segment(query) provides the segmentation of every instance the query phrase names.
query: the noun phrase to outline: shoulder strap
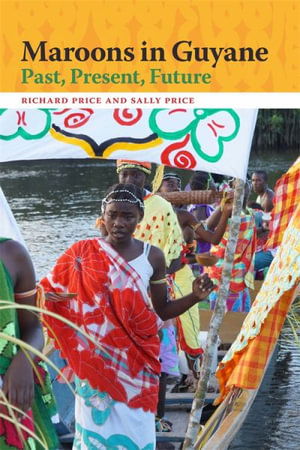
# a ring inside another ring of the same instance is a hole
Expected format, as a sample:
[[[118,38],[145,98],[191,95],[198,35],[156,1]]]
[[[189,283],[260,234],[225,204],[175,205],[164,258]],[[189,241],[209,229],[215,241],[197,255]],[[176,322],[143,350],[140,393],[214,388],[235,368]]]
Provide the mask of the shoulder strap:
[[[151,248],[151,244],[144,242],[144,246],[143,253],[145,256],[146,257],[148,258]]]

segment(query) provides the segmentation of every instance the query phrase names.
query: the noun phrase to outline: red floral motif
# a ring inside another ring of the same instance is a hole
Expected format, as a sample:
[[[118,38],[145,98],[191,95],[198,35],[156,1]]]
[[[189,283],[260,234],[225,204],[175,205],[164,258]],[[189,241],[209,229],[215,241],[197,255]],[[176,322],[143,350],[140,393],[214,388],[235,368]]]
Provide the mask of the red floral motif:
[[[128,371],[132,378],[136,377],[141,390],[145,384],[156,391],[157,387],[157,378],[152,376],[160,373],[160,364],[158,359],[159,347],[157,317],[148,304],[139,288],[132,268],[113,250],[112,256],[102,249],[100,239],[90,239],[75,244],[60,257],[51,273],[41,282],[46,292],[52,291],[77,292],[76,298],[57,302],[46,301],[47,309],[59,314],[77,325],[96,341],[92,342],[83,335],[61,321],[44,314],[43,320],[49,331],[50,336],[55,339],[56,347],[60,349],[63,357],[67,359],[69,365],[80,379],[87,379],[93,388],[108,392],[116,400],[129,403],[123,379],[128,377]],[[147,399],[143,404],[151,405],[144,408],[155,411],[156,401]],[[126,377],[118,377],[122,371],[126,371]],[[151,375],[144,381],[145,371]],[[144,401],[141,398],[141,408]]]
[[[143,388],[139,394],[135,396],[130,400],[129,405],[132,408],[138,408],[143,407],[144,409],[151,410],[151,406],[153,403],[157,403],[158,395],[158,386],[155,387]]]
[[[122,291],[115,290],[112,301],[113,308],[108,308],[106,314],[110,321],[114,324],[115,328],[106,335],[100,342],[114,346],[123,350],[127,350],[128,364],[132,376],[136,376],[139,371],[145,366],[145,358],[148,360],[155,371],[159,371],[160,366],[158,361],[156,352],[159,341],[157,334],[157,325],[150,320],[153,312],[149,310],[141,299],[138,291],[133,292],[132,289],[126,289]],[[113,312],[122,304],[117,318]],[[139,351],[142,346],[143,352]]]
[[[5,436],[5,441],[7,445],[17,449],[24,450],[24,444],[28,439],[31,435],[22,429],[23,442],[20,436],[16,427],[10,421],[0,418],[0,436]],[[32,418],[32,414],[30,410],[26,414],[29,416],[22,419],[20,423],[33,432],[34,432],[34,426]],[[9,412],[4,408],[0,412],[9,416]]]
[[[81,241],[81,243],[76,243],[69,249],[65,253],[57,262],[57,271],[54,272],[53,277],[53,282],[61,284],[63,286],[67,286],[69,292],[76,293],[78,301],[87,303],[94,304],[94,297],[97,292],[97,285],[103,286],[108,282],[107,271],[108,266],[104,267],[96,258],[90,251],[90,245],[89,241]],[[69,301],[69,305],[71,305],[73,301]]]

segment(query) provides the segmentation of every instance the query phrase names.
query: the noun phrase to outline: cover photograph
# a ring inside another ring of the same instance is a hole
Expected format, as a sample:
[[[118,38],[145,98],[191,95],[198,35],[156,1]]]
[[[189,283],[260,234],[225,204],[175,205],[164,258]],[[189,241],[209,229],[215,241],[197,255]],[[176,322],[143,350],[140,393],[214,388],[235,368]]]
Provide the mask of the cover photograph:
[[[299,28],[300,8],[299,1],[173,0],[0,1],[0,378],[0,449],[89,449],[131,450],[296,448],[300,439],[297,413],[300,408],[299,372],[300,190],[300,161]]]

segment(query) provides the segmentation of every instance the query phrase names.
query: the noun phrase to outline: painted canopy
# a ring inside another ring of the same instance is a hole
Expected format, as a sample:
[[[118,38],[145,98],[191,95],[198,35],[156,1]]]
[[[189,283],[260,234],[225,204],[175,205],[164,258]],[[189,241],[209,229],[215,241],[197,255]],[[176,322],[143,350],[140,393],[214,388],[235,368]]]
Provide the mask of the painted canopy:
[[[0,162],[17,160],[61,158],[84,158],[91,157],[113,159],[121,158],[152,162],[185,169],[202,170],[237,177],[244,179],[246,175],[252,138],[256,120],[257,109],[186,109],[182,108],[172,109],[83,109],[30,109],[24,110],[4,109],[0,110]]]

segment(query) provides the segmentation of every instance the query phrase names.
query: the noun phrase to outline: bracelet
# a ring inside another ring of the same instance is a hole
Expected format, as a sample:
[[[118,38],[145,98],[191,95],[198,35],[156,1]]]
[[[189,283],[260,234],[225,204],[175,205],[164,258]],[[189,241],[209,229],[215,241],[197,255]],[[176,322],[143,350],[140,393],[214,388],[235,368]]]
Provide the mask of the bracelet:
[[[150,279],[150,284],[155,284],[153,285],[157,284],[157,285],[166,283],[167,282],[166,278],[164,278],[159,280],[155,280],[151,281]]]
[[[14,293],[14,298],[17,299],[24,299],[32,296],[37,292],[37,288],[35,287],[34,289],[27,291],[26,291],[19,293]]]

